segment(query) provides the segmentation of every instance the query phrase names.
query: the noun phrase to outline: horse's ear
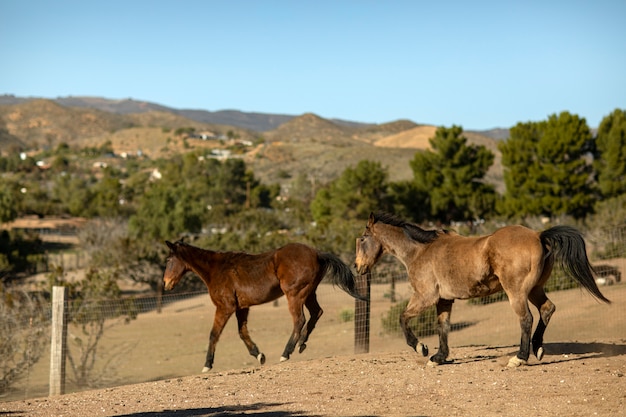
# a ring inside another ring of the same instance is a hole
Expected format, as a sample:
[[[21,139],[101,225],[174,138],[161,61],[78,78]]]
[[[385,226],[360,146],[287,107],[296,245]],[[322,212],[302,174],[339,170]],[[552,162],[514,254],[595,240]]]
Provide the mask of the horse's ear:
[[[368,220],[368,226],[370,226],[374,224],[375,222],[375,216],[373,212],[371,212]]]
[[[166,245],[172,250],[174,250],[175,246],[174,244],[168,241],[165,241]]]

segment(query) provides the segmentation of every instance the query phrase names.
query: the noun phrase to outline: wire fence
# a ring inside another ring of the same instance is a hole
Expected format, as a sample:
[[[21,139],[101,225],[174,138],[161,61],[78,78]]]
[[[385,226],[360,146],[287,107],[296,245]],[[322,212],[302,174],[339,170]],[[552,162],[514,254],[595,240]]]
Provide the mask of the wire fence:
[[[215,309],[206,291],[189,293],[134,297],[113,301],[96,301],[68,306],[69,313],[65,393],[179,377],[199,373],[203,366]],[[407,351],[407,355],[415,355],[407,346],[397,326],[398,316],[412,292],[403,267],[391,259],[384,259],[371,277],[369,310],[360,311],[353,298],[330,284],[323,282],[316,293],[324,312],[302,354],[294,353],[290,360],[297,361],[365,352],[373,354],[389,351]],[[549,295],[559,307],[545,338],[554,340],[594,338],[618,339],[624,335],[624,304],[618,301],[626,299],[626,287],[621,280],[621,274],[626,271],[626,226],[599,233],[592,237],[592,255],[594,266],[604,265],[610,268],[598,280],[602,291],[614,302],[612,306],[599,305],[590,297],[576,290],[560,291]],[[7,312],[0,311],[3,316],[0,331],[0,371],[17,364],[8,360],[9,356],[32,362],[0,395],[0,402],[48,396],[50,384],[50,301],[42,299],[31,304],[18,297],[12,303],[23,304],[21,318],[6,321]],[[505,301],[487,305],[474,305],[466,301],[457,301],[452,316],[451,346],[478,343],[505,344],[513,349],[519,340],[519,323]],[[285,299],[281,298],[277,302],[253,307],[247,322],[251,337],[267,357],[267,365],[278,363],[293,326]],[[248,352],[238,335],[236,320],[233,316],[225,328],[217,345],[213,373],[221,373],[260,365]],[[433,348],[437,347],[436,320],[433,312],[426,312],[415,324],[418,335]],[[354,323],[364,319],[357,314],[368,314],[370,321],[366,340],[357,340]],[[558,322],[561,306],[566,312]],[[563,279],[556,274],[551,281]]]

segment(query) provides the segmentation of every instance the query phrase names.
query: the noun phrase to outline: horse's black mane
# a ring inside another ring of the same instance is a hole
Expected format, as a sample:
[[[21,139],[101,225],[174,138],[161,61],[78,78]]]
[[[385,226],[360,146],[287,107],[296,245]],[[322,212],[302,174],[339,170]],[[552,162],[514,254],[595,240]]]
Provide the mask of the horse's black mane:
[[[438,230],[425,230],[414,224],[406,221],[392,214],[385,212],[378,212],[374,214],[374,221],[377,222],[379,221],[389,225],[402,228],[406,235],[411,239],[421,243],[430,243],[438,238],[439,234]]]
[[[240,251],[217,251],[196,246],[184,241],[182,238],[173,243],[180,249],[182,249],[185,251],[192,251],[204,253],[222,254],[228,256],[239,256],[243,254],[245,255],[249,255],[248,253]]]
[[[188,252],[189,251],[203,251],[205,252],[209,250],[205,249],[189,244],[191,243],[186,242],[182,239],[180,239],[174,242],[174,243],[177,247],[178,248]]]

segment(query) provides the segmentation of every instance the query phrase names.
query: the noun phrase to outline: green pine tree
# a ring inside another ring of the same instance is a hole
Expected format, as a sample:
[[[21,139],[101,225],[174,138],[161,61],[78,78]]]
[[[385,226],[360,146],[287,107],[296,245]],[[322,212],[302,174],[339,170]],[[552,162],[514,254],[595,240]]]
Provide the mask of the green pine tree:
[[[563,112],[559,115],[551,115],[547,121],[520,123],[511,129],[509,140],[500,144],[506,189],[504,200],[504,212],[509,215],[531,216],[540,215],[550,216],[571,215],[579,219],[591,213],[596,198],[592,178],[592,168],[587,154],[592,140],[592,136],[584,118],[580,118],[567,112]]]
[[[432,150],[418,151],[410,163],[414,173],[414,180],[417,190],[428,193],[430,197],[430,214],[439,220],[447,222],[451,220],[470,220],[482,217],[492,212],[495,206],[495,188],[483,182],[484,177],[494,160],[494,154],[482,145],[467,145],[467,139],[462,134],[462,127],[454,126],[450,128],[441,127],[437,129],[434,138],[430,139]]]
[[[594,166],[598,175],[598,184],[603,197],[606,199],[617,197],[626,193],[626,110],[617,109],[603,119],[598,130],[596,140],[597,154],[594,162]]]

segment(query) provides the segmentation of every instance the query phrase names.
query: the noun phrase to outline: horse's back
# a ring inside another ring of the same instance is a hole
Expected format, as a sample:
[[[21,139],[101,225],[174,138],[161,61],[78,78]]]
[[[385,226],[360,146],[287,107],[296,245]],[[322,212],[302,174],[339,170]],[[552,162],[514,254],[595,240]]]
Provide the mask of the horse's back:
[[[434,251],[426,259],[422,259],[416,270],[428,271],[427,264],[432,266],[434,274],[439,284],[441,296],[445,298],[468,298],[487,295],[507,286],[507,281],[511,279],[516,280],[523,276],[533,275],[539,272],[537,268],[543,261],[543,248],[537,232],[522,226],[506,226],[489,235],[467,237],[456,234],[441,235],[431,246]]]
[[[540,238],[540,233],[520,225],[513,225],[499,229],[490,236],[487,251],[490,264],[493,271],[499,278],[506,290],[508,281],[516,281],[518,286],[521,280],[528,280],[526,285],[530,285],[538,280],[544,268],[545,258],[544,248]]]
[[[307,245],[300,243],[290,243],[276,250],[273,256],[274,263],[277,271],[278,278],[281,279],[281,275],[292,275],[297,274],[299,270],[309,270],[312,268],[316,270],[319,268],[318,258],[318,254],[317,250]]]
[[[488,251],[490,255],[510,261],[514,258],[521,259],[529,256],[534,258],[543,256],[543,247],[541,242],[539,233],[524,226],[518,225],[506,226],[497,230],[490,235],[485,236],[486,240],[485,251]]]
[[[500,244],[506,245],[507,247],[519,245],[530,245],[537,244],[541,245],[539,233],[522,225],[510,225],[498,229],[490,235],[490,239]]]
[[[300,243],[289,243],[277,249],[274,253],[274,258],[276,263],[279,264],[285,263],[286,264],[298,264],[304,262],[317,262],[317,250],[307,245]]]

